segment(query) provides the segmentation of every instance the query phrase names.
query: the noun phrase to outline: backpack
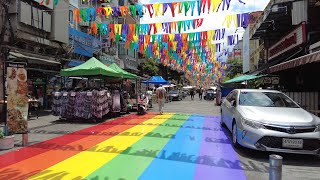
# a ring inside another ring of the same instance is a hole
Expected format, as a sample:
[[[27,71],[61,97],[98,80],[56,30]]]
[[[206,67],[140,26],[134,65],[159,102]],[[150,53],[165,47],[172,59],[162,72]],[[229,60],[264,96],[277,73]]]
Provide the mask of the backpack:
[[[158,97],[159,99],[163,99],[164,95],[164,92],[162,88],[158,89]]]

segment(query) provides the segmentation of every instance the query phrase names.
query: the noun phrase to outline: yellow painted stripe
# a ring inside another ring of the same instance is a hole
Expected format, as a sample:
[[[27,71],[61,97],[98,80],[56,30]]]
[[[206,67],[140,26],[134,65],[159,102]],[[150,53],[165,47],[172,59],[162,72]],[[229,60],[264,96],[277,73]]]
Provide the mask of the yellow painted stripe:
[[[65,160],[29,178],[30,179],[69,179],[82,179],[86,177],[97,169],[111,160],[115,157],[120,153],[135,143],[139,140],[145,135],[150,132],[158,126],[151,126],[146,124],[151,123],[162,123],[172,116],[172,114],[163,114],[165,115],[160,115],[143,122],[147,125],[138,125],[131,128],[125,131],[119,135],[113,137],[91,148]]]

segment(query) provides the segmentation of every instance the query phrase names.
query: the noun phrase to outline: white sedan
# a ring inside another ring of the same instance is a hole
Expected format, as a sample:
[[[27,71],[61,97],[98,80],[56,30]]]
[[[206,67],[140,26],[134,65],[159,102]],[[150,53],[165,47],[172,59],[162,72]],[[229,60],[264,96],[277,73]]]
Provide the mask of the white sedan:
[[[221,124],[226,126],[232,133],[232,141],[235,147],[241,145],[241,146],[257,150],[266,151],[306,154],[320,155],[320,120],[319,118],[303,109],[296,103],[282,92],[270,90],[242,89],[234,89],[223,101],[221,107]]]

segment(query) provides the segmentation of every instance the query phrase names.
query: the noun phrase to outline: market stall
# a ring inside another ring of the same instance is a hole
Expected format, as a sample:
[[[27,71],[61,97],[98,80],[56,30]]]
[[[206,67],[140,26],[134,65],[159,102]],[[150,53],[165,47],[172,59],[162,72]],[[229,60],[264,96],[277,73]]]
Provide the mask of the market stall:
[[[131,98],[131,102],[129,99],[131,93],[131,95],[137,93],[135,92],[130,92],[130,89],[132,88],[122,87],[120,92],[120,96],[121,112],[126,112],[130,111],[126,108],[128,108],[128,103],[132,105],[136,103],[136,102],[133,102]],[[117,64],[114,63],[109,66],[108,67],[117,72],[121,75],[122,81],[121,80],[121,85],[124,86],[124,84],[128,85],[128,81],[124,82],[124,79],[137,79],[137,75],[130,73],[124,70],[117,65]],[[129,88],[129,92],[128,90]],[[136,101],[136,99],[134,100]]]
[[[170,82],[165,80],[166,79],[162,79],[164,78],[160,76],[152,76],[151,78],[145,81],[142,81],[142,83],[149,85],[149,84],[160,85],[170,85]],[[170,98],[169,97],[167,93],[166,102],[169,102]],[[153,100],[154,102],[156,98],[154,98]],[[152,96],[155,97],[155,95]],[[168,92],[168,89],[167,90]]]
[[[100,87],[95,83],[80,83],[77,87],[73,88],[63,88],[58,91],[54,92],[53,105],[53,109],[52,107],[53,114],[61,117],[66,119],[75,120],[94,120],[101,119],[110,112],[120,112],[121,108],[120,101],[120,89],[117,87],[104,87],[104,83],[100,83]],[[61,70],[61,76],[69,76],[86,77],[89,81],[98,79],[102,80],[107,79],[120,79],[124,76],[122,74],[108,67],[95,58],[93,57],[86,62],[78,66],[72,68],[66,69]]]

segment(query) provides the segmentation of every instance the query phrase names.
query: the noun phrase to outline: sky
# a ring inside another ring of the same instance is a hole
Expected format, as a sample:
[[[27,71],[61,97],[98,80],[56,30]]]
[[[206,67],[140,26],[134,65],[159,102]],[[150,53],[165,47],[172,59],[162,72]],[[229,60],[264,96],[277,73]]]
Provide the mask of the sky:
[[[178,21],[196,19],[200,18],[204,18],[203,25],[199,28],[195,30],[183,31],[186,32],[195,32],[211,30],[218,29],[227,28],[223,25],[224,17],[229,14],[235,14],[251,12],[258,11],[263,11],[270,0],[240,0],[246,3],[244,4],[240,3],[239,0],[231,0],[230,8],[226,11],[222,11],[215,13],[212,12],[208,13],[202,13],[199,17],[195,7],[195,15],[191,17],[191,9],[186,17],[183,13],[178,15],[176,12],[176,17],[172,17],[170,10],[165,13],[164,16],[154,17],[150,18],[149,13],[146,13],[143,18],[139,19],[141,24],[145,24],[161,22],[165,22]],[[229,27],[231,28],[226,29],[226,36],[233,34],[238,34],[241,40],[244,32],[244,28]],[[143,4],[158,3],[179,2],[183,2],[184,0],[139,0],[139,3]],[[232,50],[233,46],[224,46],[224,49]],[[227,42],[226,39],[219,42],[215,43]],[[188,1],[193,1],[191,0],[185,0]]]

